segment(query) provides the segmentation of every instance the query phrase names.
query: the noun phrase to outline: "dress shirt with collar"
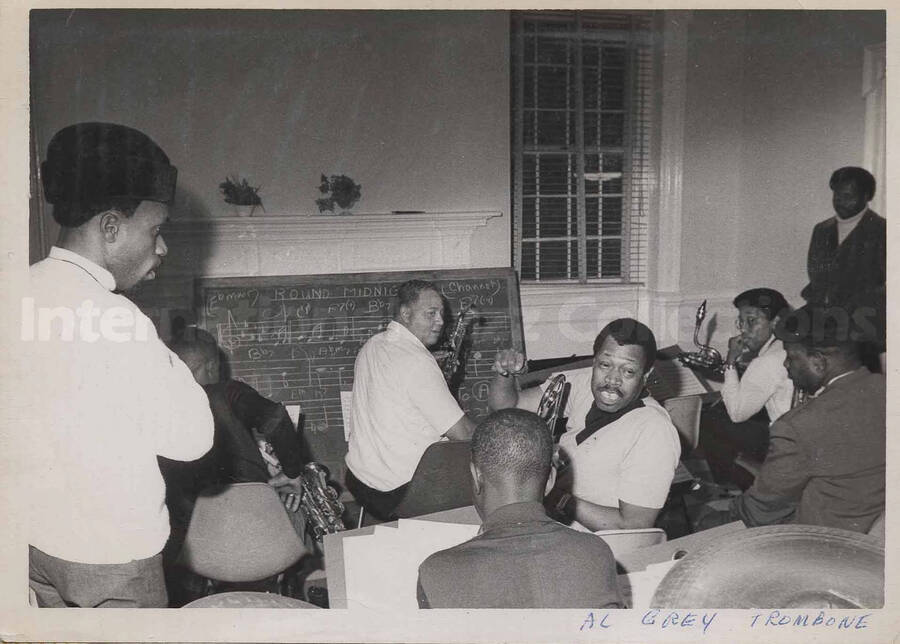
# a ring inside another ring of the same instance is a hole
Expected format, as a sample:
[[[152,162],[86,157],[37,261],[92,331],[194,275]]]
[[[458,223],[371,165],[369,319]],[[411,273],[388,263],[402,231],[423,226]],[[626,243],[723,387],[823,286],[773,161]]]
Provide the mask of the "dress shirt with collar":
[[[20,383],[22,395],[32,405],[23,431],[35,455],[28,479],[30,490],[30,544],[48,554],[69,561],[92,564],[123,563],[153,556],[161,551],[169,533],[169,520],[164,500],[165,490],[156,455],[182,460],[198,459],[212,446],[213,422],[206,395],[184,363],[159,340],[152,322],[129,299],[113,292],[116,283],[110,272],[75,253],[54,246],[47,258],[31,267],[29,285],[22,303],[22,357],[30,366],[29,375]]]
[[[539,502],[519,502],[500,507],[485,518],[479,535],[455,547],[433,554],[422,563],[419,569],[418,599],[421,608],[615,608],[623,606],[616,580],[615,560],[607,544],[598,536],[573,530],[550,519]]]
[[[361,482],[378,491],[391,491],[409,482],[422,455],[428,446],[436,442],[461,419],[464,413],[449,390],[441,370],[434,357],[416,336],[400,323],[392,320],[384,331],[371,337],[359,352],[355,361],[350,434],[346,465]]]
[[[790,409],[794,386],[784,366],[786,354],[781,341],[776,339],[773,335],[760,350],[758,354],[749,364],[743,376],[739,378],[736,369],[730,368],[725,370],[724,384],[721,390],[722,399],[731,420],[736,423],[745,421],[765,407],[771,423]]]

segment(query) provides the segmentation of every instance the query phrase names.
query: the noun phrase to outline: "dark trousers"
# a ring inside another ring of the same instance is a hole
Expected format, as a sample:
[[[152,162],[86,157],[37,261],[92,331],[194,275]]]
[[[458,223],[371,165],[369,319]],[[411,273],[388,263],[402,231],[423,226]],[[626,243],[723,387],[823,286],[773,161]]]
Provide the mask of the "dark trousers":
[[[149,558],[121,564],[87,564],[67,561],[47,554],[29,545],[29,585],[34,592],[40,607],[162,608],[169,606],[164,579],[161,553]]]
[[[699,445],[709,466],[715,482],[722,484],[734,482],[745,488],[745,480],[739,480],[733,466],[735,458],[741,453],[755,460],[762,462],[767,454],[769,435],[768,417],[764,409],[746,422],[734,423],[729,417],[722,402],[702,412]]]
[[[409,485],[408,483],[388,492],[379,491],[364,484],[348,468],[346,473],[345,484],[358,503],[370,514],[380,520],[385,521],[396,519],[394,512],[403,499]]]

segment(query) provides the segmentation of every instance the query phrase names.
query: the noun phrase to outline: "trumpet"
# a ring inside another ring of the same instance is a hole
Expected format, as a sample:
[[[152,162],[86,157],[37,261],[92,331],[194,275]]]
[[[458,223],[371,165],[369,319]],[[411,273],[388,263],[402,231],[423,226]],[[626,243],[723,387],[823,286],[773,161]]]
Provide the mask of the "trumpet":
[[[302,492],[300,509],[306,519],[307,529],[317,542],[321,542],[325,535],[345,530],[341,517],[344,511],[344,506],[339,500],[337,491],[327,483],[329,473],[327,468],[320,463],[310,462],[305,466],[300,478]]]
[[[706,369],[718,374],[724,373],[724,361],[721,355],[714,347],[704,344],[699,341],[699,333],[701,326],[706,314],[706,308],[707,302],[705,299],[698,308],[696,313],[693,340],[694,344],[698,347],[697,351],[679,353],[678,358],[683,365],[692,368]]]
[[[446,344],[442,352],[442,356],[439,361],[445,380],[449,383],[453,378],[460,364],[460,355],[464,339],[468,331],[470,325],[477,311],[476,307],[470,306],[462,309],[458,316],[453,330],[449,336]]]

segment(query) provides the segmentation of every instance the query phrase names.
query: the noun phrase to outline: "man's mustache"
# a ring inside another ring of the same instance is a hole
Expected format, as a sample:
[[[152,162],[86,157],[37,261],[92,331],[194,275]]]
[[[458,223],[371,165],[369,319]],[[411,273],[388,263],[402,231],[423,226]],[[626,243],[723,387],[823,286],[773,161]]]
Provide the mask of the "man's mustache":
[[[603,386],[601,387],[597,387],[596,390],[598,393],[603,392],[609,392],[614,393],[621,397],[624,397],[624,393],[619,389],[615,387],[609,386]]]

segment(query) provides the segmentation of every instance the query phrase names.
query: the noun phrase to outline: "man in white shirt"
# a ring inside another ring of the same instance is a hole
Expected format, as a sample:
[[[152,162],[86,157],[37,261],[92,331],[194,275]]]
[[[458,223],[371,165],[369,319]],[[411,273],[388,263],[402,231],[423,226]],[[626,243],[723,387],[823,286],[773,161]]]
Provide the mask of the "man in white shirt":
[[[740,452],[759,461],[764,460],[768,444],[768,427],[779,417],[790,409],[794,390],[784,365],[785,352],[781,342],[774,335],[775,326],[791,309],[780,292],[767,288],[755,288],[742,292],[732,302],[738,310],[736,325],[740,333],[729,339],[721,397],[728,416],[715,407],[707,411],[701,425],[700,446],[716,480],[724,484],[731,479],[733,461]],[[764,408],[768,417],[764,421],[755,417]]]
[[[609,323],[598,335],[594,344],[593,367],[571,371],[565,374],[571,388],[565,409],[559,415],[567,417],[567,427],[559,442],[561,455],[570,462],[547,501],[555,509],[570,516],[589,530],[622,529],[651,527],[664,504],[680,457],[680,443],[677,432],[666,410],[646,392],[645,387],[656,356],[656,343],[652,331],[636,319],[622,318]],[[499,352],[493,368],[496,373],[491,385],[489,404],[493,410],[514,407],[537,411],[544,387],[519,390],[514,375],[525,372],[525,356],[514,350]]]
[[[161,552],[169,534],[169,518],[164,502],[165,490],[156,455],[187,461],[201,457],[212,445],[213,422],[206,396],[187,368],[159,339],[152,323],[129,299],[117,293],[153,277],[168,249],[160,233],[174,192],[176,172],[163,151],[147,136],[132,128],[106,123],[82,123],[61,129],[51,140],[41,169],[45,195],[62,230],[48,257],[31,267],[29,289],[22,302],[21,350],[30,370],[20,392],[33,409],[22,432],[41,456],[34,461],[30,486],[29,583],[41,607],[167,607]]]
[[[428,281],[412,280],[399,286],[394,317],[385,330],[368,339],[355,360],[352,400],[352,419],[348,453],[346,485],[358,502],[377,518],[388,519],[399,504],[423,453],[429,445],[442,439],[469,440],[475,425],[465,414],[449,390],[440,367],[428,348],[438,342],[443,326],[444,302],[436,286]]]

